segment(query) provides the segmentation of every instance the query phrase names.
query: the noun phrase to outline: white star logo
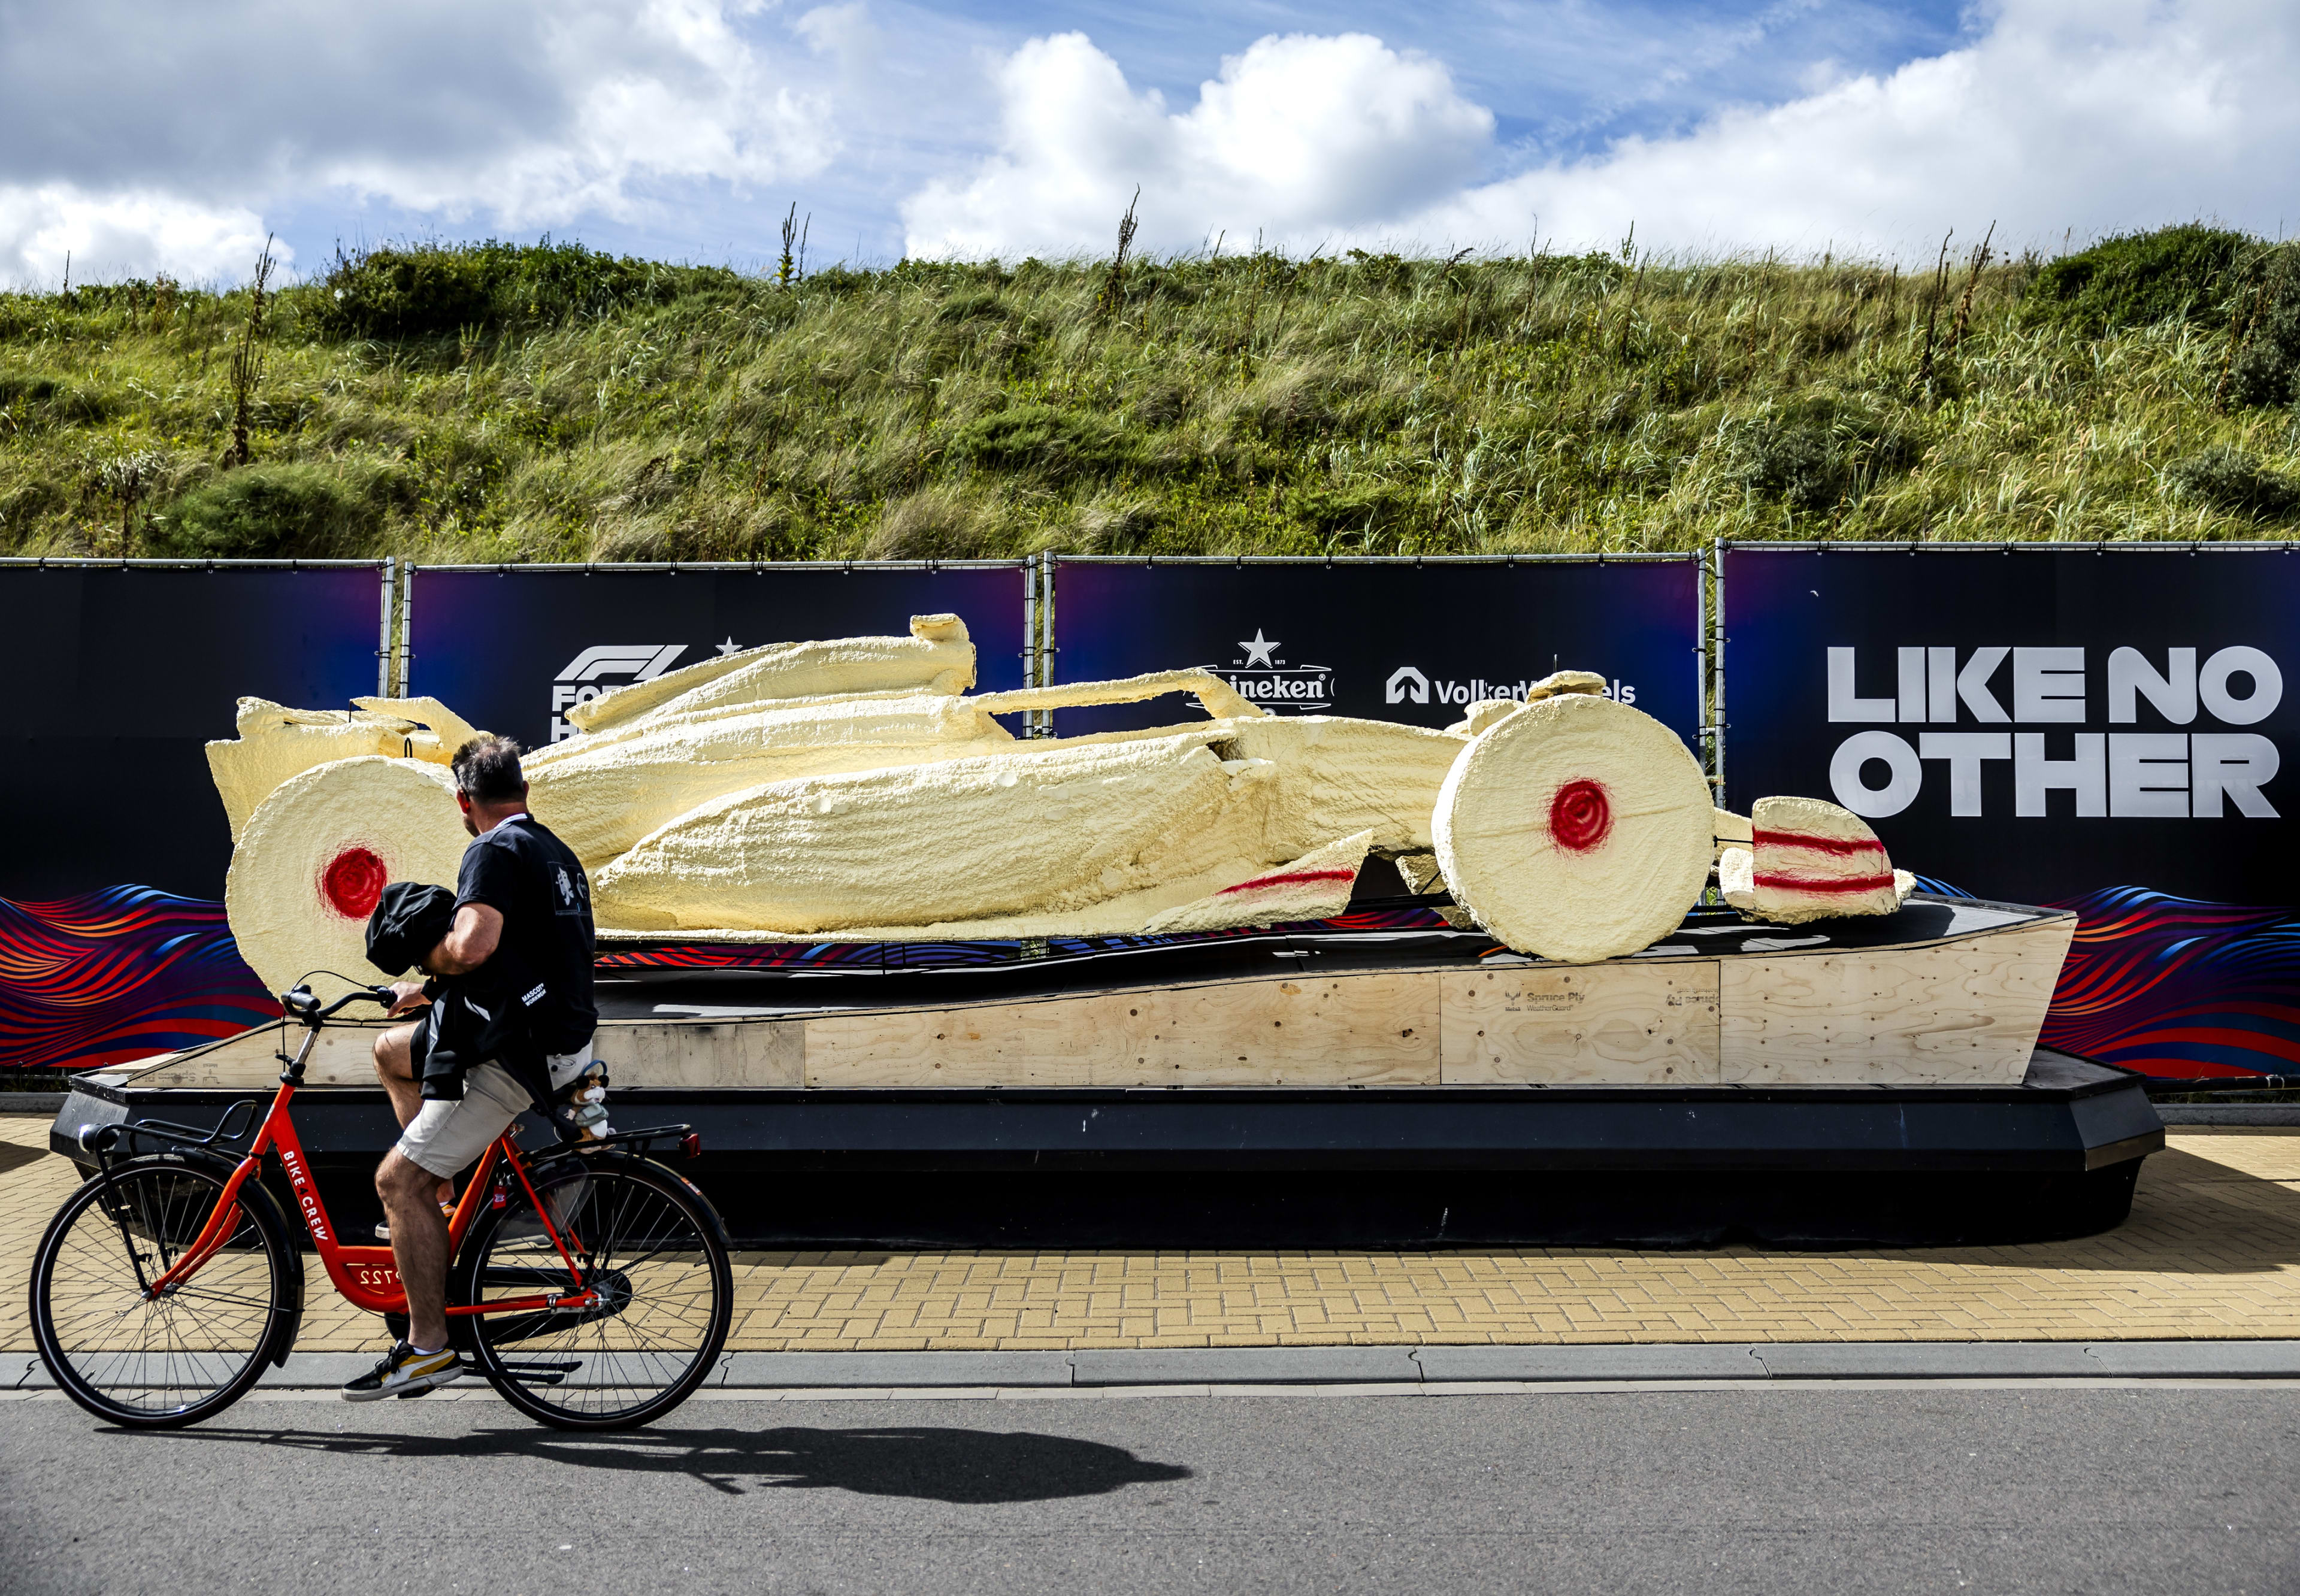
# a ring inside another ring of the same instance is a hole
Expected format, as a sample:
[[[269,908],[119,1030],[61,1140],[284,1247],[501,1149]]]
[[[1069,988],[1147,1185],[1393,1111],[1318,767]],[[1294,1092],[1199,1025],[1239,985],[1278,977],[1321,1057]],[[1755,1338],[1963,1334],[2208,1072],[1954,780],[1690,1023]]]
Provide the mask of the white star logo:
[[[1277,641],[1266,639],[1261,628],[1257,627],[1256,636],[1252,640],[1240,640],[1238,645],[1246,652],[1243,668],[1252,668],[1257,664],[1274,669],[1273,650],[1281,644]]]
[[[715,652],[722,656],[729,656],[740,651],[730,636],[720,645],[714,645]]]

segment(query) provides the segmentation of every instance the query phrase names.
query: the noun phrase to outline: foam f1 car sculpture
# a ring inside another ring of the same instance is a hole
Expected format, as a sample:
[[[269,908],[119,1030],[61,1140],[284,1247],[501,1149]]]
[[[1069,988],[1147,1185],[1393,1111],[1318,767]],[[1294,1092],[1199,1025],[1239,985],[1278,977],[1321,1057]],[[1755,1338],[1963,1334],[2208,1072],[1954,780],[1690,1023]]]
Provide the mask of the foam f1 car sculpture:
[[[914,617],[908,636],[784,644],[738,653],[607,694],[569,712],[580,736],[526,756],[532,808],[584,860],[603,940],[934,942],[1172,933],[1317,919],[1341,913],[1369,857],[1396,860],[1408,883],[1448,890],[1460,913],[1517,952],[1568,963],[1596,962],[1642,950],[1675,929],[1716,872],[1729,903],[1776,921],[1893,911],[1913,884],[1856,816],[1812,799],[1762,799],[1748,820],[1714,810],[1705,777],[1680,739],[1646,714],[1601,695],[1602,677],[1561,671],[1515,701],[1487,701],[1444,731],[1330,716],[1271,717],[1204,671],[976,694],[974,648],[960,619]],[[277,990],[316,968],[361,968],[362,928],[386,880],[452,883],[464,841],[446,763],[474,729],[436,699],[361,699],[350,712],[302,711],[249,698],[240,703],[237,739],[208,745],[236,844],[226,901],[242,955]],[[1194,694],[1207,717],[1139,731],[1020,741],[996,716]]]

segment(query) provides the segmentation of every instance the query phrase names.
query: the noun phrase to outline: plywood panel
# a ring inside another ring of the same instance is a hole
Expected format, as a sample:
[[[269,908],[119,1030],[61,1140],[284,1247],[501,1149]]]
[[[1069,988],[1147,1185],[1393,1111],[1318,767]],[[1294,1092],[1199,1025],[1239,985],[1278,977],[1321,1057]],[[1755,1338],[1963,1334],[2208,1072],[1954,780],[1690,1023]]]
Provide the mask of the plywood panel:
[[[807,1021],[805,1077],[809,1086],[1135,1085],[1335,1086],[1438,1084],[1438,977],[1433,973],[1379,972],[1347,977],[1227,983],[1217,986],[1154,989],[1030,1002],[844,1015]]]
[[[276,1055],[282,1046],[292,1057],[305,1036],[301,1027],[288,1027],[283,1043],[281,1029],[273,1024],[255,1029],[193,1053],[171,1057],[159,1063],[139,1062],[124,1068],[138,1074],[134,1085],[149,1088],[212,1088],[267,1092],[276,1087],[282,1066]],[[380,1022],[364,1025],[334,1021],[322,1030],[306,1068],[306,1085],[317,1086],[377,1086],[372,1055],[373,1038],[386,1027]]]
[[[1063,1053],[1083,1002],[1063,1002],[970,1006],[962,1009],[873,1010],[806,1020],[804,1082],[809,1087],[903,1087],[1084,1085],[1083,1066],[1072,1072]]]
[[[803,1080],[804,1032],[796,1021],[706,1023],[610,1022],[601,1025],[594,1046],[619,1085],[678,1088],[797,1088]],[[211,1048],[153,1067],[135,1082],[139,1086],[268,1091],[278,1083],[279,1030],[275,1026],[250,1032]],[[371,1043],[383,1026],[331,1024],[322,1030],[307,1068],[305,1084],[311,1086],[374,1086]],[[286,1041],[291,1053],[301,1044],[303,1032],[291,1028]]]
[[[600,1027],[595,1041],[595,1054],[606,1061],[615,1085],[679,1089],[796,1089],[804,1083],[804,1026],[798,1020],[746,1020],[710,1023],[606,1023]]]
[[[1723,960],[1720,985],[1721,1079],[1728,1084],[2017,1084],[2023,1076],[2075,926],[2072,916],[1924,948]]]
[[[596,1043],[621,1085],[688,1087],[1095,1085],[1302,1086],[1551,1084],[1989,1084],[2018,1082],[2024,1071],[2075,921],[2064,916],[1927,947],[1671,960],[1628,960],[1586,967],[1537,965],[1238,981],[938,1010],[838,1013],[817,1018],[609,1021]],[[144,1084],[267,1091],[276,1079],[278,1030],[270,1027],[159,1067]],[[371,1085],[372,1026],[332,1026],[322,1034],[308,1077],[312,1085]]]
[[[1379,973],[1153,991],[1111,1002],[1108,1019],[1125,1044],[1115,1052],[1099,1051],[1090,1073],[1093,1085],[1426,1085],[1440,1082],[1440,977],[1435,971]]]
[[[1718,966],[1712,960],[1663,963],[1623,962],[1582,967],[1523,966],[1461,971],[1443,976],[1443,1079],[1446,1085],[1621,1084],[1679,1085],[1715,1084],[1719,1077]]]

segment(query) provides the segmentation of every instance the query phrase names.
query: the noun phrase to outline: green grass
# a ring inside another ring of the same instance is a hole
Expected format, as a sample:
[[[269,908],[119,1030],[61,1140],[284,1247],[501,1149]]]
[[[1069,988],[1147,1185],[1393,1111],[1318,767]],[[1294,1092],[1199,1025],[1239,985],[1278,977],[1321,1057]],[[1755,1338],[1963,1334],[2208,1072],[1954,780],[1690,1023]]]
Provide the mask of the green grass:
[[[247,299],[138,284],[0,297],[0,553],[61,554],[140,554],[384,555],[471,561],[956,556],[1031,553],[1387,553],[1682,549],[1715,538],[2216,539],[2294,536],[2300,524],[2300,418],[2289,405],[2300,337],[2300,272],[2261,270],[2192,229],[2163,235],[2174,265],[2161,271],[2123,239],[2103,270],[2017,262],[1981,273],[1961,344],[1921,379],[1928,323],[1945,347],[1965,274],[1931,307],[1932,281],[1864,264],[1587,257],[1471,261],[1237,258],[1129,263],[1115,309],[1097,306],[1107,264],[938,265],[822,272],[788,287],[726,271],[614,260],[568,245],[414,246],[349,261],[277,296],[251,467],[228,472],[229,350]]]

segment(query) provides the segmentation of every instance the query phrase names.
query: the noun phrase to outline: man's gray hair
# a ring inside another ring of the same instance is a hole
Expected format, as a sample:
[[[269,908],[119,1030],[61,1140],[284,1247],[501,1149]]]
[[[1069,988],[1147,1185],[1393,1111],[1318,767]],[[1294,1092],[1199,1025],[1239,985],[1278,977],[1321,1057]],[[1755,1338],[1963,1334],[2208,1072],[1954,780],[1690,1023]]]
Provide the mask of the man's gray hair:
[[[476,802],[490,804],[516,801],[523,795],[526,785],[520,762],[521,746],[512,738],[488,733],[466,742],[454,752],[451,766],[458,790]]]

